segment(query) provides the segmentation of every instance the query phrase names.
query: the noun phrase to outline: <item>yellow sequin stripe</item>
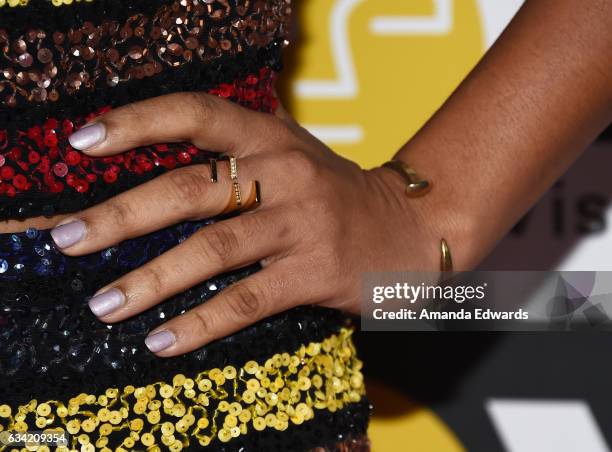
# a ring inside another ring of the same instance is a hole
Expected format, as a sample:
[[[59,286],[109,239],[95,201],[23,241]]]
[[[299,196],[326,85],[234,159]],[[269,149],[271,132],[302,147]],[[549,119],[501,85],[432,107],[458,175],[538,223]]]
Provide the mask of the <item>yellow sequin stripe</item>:
[[[110,388],[100,395],[80,394],[66,403],[54,400],[43,402],[34,400],[15,409],[7,405],[0,405],[0,430],[22,432],[35,430],[66,431],[71,435],[69,447],[58,447],[57,451],[111,451],[110,434],[113,444],[121,444],[114,450],[123,451],[135,449],[179,451],[195,440],[204,447],[217,438],[224,443],[250,432],[273,428],[280,431],[286,430],[291,424],[299,425],[313,418],[318,410],[336,411],[348,404],[360,401],[365,392],[361,363],[357,357],[351,337],[352,330],[344,328],[321,342],[303,345],[293,353],[276,354],[262,363],[249,361],[241,369],[231,366],[204,371],[191,378],[181,374],[174,376],[172,382],[160,382],[141,387],[127,386],[121,390]],[[44,445],[36,450],[47,450]]]
[[[0,0],[0,8],[5,6],[12,7],[23,7],[27,6],[30,2],[30,0]],[[89,3],[95,0],[51,0],[51,4],[57,7],[66,5],[70,5],[74,3]]]

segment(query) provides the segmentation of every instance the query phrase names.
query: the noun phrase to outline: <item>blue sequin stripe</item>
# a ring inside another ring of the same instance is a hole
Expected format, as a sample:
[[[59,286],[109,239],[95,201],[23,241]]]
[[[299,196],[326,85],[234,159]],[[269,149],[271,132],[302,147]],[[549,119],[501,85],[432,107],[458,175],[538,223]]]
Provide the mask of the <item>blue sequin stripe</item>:
[[[142,265],[183,241],[199,229],[213,222],[213,220],[203,220],[203,221],[185,222],[136,238],[125,241],[117,245],[89,255],[75,257],[63,255],[55,246],[50,234],[50,230],[40,230],[33,228],[28,228],[25,232],[0,234],[0,281],[18,279],[26,275],[36,275],[42,277],[55,277],[64,275],[67,269],[79,268],[85,271],[93,271],[111,266],[127,272]]]

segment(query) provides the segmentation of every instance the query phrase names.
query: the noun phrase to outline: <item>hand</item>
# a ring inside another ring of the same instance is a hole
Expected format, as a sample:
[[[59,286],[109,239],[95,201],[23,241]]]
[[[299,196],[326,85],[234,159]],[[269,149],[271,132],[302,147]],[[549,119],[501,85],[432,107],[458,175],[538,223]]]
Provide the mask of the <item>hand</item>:
[[[112,110],[70,137],[73,146],[92,156],[107,156],[147,144],[189,141],[198,147],[237,156],[239,180],[246,200],[253,180],[261,181],[262,205],[255,210],[207,226],[171,250],[99,290],[90,303],[91,310],[105,322],[115,322],[133,316],[213,276],[255,262],[261,262],[263,270],[231,286],[207,302],[153,330],[145,342],[158,356],[172,356],[188,352],[276,313],[304,304],[316,304],[358,313],[360,309],[361,276],[366,271],[437,269],[439,256],[436,245],[439,240],[417,208],[423,201],[406,199],[401,177],[387,169],[364,171],[355,164],[335,154],[280,110],[279,116],[250,111],[222,99],[202,93],[166,95]],[[67,255],[81,255],[97,251],[134,237],[183,221],[216,216],[226,207],[232,191],[226,162],[219,162],[219,183],[211,183],[209,165],[195,165],[173,171],[62,221],[51,233],[57,245]]]

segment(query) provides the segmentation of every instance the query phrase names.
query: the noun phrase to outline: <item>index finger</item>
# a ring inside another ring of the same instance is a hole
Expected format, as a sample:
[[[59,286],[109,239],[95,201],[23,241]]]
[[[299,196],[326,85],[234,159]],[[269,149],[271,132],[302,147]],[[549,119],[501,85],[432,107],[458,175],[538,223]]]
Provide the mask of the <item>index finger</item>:
[[[138,102],[111,110],[80,129],[69,138],[71,146],[92,156],[105,156],[112,155],[138,147],[159,143],[190,142],[198,148],[242,156],[255,153],[271,143],[280,144],[277,140],[284,135],[279,132],[282,120],[270,114],[249,110],[217,96],[201,92],[170,94]]]

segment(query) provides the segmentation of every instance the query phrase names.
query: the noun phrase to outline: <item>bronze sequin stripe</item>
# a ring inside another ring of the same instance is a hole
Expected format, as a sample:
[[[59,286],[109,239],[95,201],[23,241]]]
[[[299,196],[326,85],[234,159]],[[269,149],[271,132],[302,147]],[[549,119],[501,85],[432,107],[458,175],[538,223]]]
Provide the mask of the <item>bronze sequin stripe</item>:
[[[151,17],[141,14],[132,15],[125,22],[105,21],[97,25],[89,21],[67,32],[32,29],[12,40],[6,30],[0,30],[0,46],[4,62],[0,78],[0,102],[10,107],[16,106],[20,99],[36,103],[55,102],[62,96],[75,94],[81,91],[93,91],[105,86],[110,88],[131,80],[151,77],[169,68],[177,68],[196,61],[208,64],[222,56],[241,54],[246,47],[262,48],[287,33],[290,10],[289,0],[244,0],[233,7],[227,0],[179,0],[163,6]]]
[[[283,431],[294,425],[300,425],[312,419],[322,410],[334,412],[354,403],[360,402],[365,394],[364,380],[351,336],[353,331],[343,327],[338,333],[318,342],[303,345],[294,353],[277,353],[262,363],[251,361],[238,368],[231,366],[207,370],[191,377],[180,374],[175,376],[171,382],[158,382],[141,387],[127,386],[121,389],[109,388],[102,394],[80,394],[67,401],[33,401],[15,408],[0,404],[0,431],[23,432],[30,430],[66,431],[71,435],[70,446],[56,448],[61,452],[78,448],[82,451],[146,449],[150,451],[170,450],[178,451],[195,443],[204,447],[215,441],[226,443],[250,432],[271,429]]]

